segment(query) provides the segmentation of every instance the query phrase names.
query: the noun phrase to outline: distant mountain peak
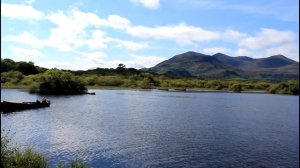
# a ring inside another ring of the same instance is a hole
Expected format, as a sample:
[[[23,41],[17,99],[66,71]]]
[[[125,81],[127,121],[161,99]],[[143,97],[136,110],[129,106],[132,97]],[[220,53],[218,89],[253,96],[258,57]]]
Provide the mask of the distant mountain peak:
[[[189,52],[186,52],[178,55],[200,55],[203,56],[201,55],[205,56],[209,56],[205,54],[192,51],[187,51]]]
[[[221,53],[217,53],[213,55],[211,56],[228,56],[228,55]]]
[[[287,58],[285,56],[281,54],[279,54],[270,56],[271,57],[280,57]]]
[[[182,54],[199,54],[199,53],[192,51],[188,51],[184,53]]]
[[[183,77],[187,77],[191,76],[204,78],[225,79],[241,78],[246,79],[252,79],[277,80],[295,79],[299,78],[299,63],[284,56],[280,54],[265,58],[253,58],[246,56],[239,56],[235,57],[231,56],[221,53],[217,53],[213,55],[208,55],[191,51],[187,51],[189,52],[182,53],[162,62],[151,68],[149,68],[149,71],[161,74],[166,74],[179,76]]]
[[[276,55],[273,55],[268,58],[278,58],[288,60],[294,61],[285,56],[280,54]]]

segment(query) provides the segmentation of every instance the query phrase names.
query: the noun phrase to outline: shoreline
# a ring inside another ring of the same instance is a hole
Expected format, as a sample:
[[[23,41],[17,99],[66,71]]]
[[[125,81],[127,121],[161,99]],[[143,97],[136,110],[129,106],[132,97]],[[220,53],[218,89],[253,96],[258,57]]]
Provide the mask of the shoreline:
[[[240,92],[238,92],[227,90],[216,90],[208,88],[185,88],[182,90],[180,90],[184,88],[155,88],[148,89],[136,88],[122,87],[104,86],[87,86],[87,89],[90,90],[132,90],[152,91],[171,92],[178,92],[197,93],[248,93],[267,94],[272,94],[264,90],[244,90]],[[1,86],[1,89],[18,89],[27,90],[30,88],[26,86]]]

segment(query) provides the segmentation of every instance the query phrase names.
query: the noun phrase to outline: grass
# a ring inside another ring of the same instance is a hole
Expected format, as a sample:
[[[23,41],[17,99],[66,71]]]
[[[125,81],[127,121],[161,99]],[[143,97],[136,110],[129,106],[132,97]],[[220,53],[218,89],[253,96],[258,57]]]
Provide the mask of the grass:
[[[41,154],[32,150],[33,149],[28,149],[22,150],[12,147],[8,146],[11,139],[9,139],[9,132],[7,132],[3,130],[1,130],[1,168],[48,168],[49,164],[47,158]],[[56,168],[87,168],[88,166],[84,161],[80,160],[71,160],[70,162],[66,164],[66,163],[60,161],[56,164]]]
[[[11,153],[11,156],[10,154],[5,162],[5,167],[10,168],[46,168],[48,163],[46,158],[40,154],[30,149],[27,149],[23,151],[19,150],[16,150]]]

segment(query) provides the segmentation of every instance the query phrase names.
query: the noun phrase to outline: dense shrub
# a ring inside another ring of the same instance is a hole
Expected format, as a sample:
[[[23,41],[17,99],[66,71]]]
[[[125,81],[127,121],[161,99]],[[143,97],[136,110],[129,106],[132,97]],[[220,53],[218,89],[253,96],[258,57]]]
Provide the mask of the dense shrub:
[[[229,85],[228,90],[236,92],[241,92],[242,90],[242,85],[238,83],[233,83]]]
[[[222,82],[217,80],[211,80],[207,82],[206,82],[205,86],[206,88],[210,88],[218,90],[221,90],[223,87]]]
[[[1,83],[4,83],[9,82],[15,84],[21,81],[24,77],[24,76],[21,72],[17,71],[8,71],[10,72],[5,72],[1,73]]]
[[[24,77],[19,83],[20,85],[29,87],[30,89],[30,87],[39,85],[40,81],[40,79],[41,75],[39,74],[35,75],[31,75],[25,76]],[[38,88],[37,89],[38,91]]]
[[[1,130],[1,168],[6,166],[7,165],[7,161],[10,156],[13,152],[13,149],[12,149],[8,147],[9,139],[7,135],[9,134],[3,130]]]
[[[46,168],[47,166],[47,159],[43,156],[38,153],[33,151],[29,149],[22,151],[16,148],[10,147],[9,146],[10,139],[9,136],[9,131],[7,132],[3,130],[1,130],[1,167],[6,168]]]
[[[284,94],[299,95],[299,81],[293,80],[291,81],[286,81],[276,84],[271,85],[267,90],[269,92],[273,94]]]
[[[10,71],[14,71],[16,66],[16,65],[15,61],[14,61],[10,59],[9,59],[5,58],[7,59],[1,59],[1,73],[4,72]]]
[[[25,62],[21,61],[22,62],[18,62],[16,65],[16,70],[21,72],[25,75],[35,74],[39,73],[38,69],[35,67],[33,62],[27,62],[29,63]]]
[[[152,84],[150,79],[145,77],[139,84],[138,86],[143,89],[149,89],[153,87],[153,82]]]
[[[82,81],[76,76],[68,72],[64,72],[56,69],[46,71],[40,78],[41,81],[39,87],[39,93],[46,94],[81,94],[86,92],[87,90]]]
[[[101,86],[113,86],[117,87],[118,86],[122,86],[124,82],[125,81],[121,78],[117,76],[100,76],[102,77],[98,77],[96,81],[96,85]]]
[[[27,149],[23,151],[18,150],[14,151],[10,157],[8,159],[6,163],[7,164],[6,167],[9,168],[46,168],[48,163],[46,158],[40,154],[31,150],[32,149]]]
[[[6,59],[1,59],[1,74],[2,72],[15,71],[19,71],[23,73],[21,74],[27,75],[41,73],[47,70],[46,69],[41,67],[35,66],[33,62],[23,62],[25,61],[16,62],[10,59]]]

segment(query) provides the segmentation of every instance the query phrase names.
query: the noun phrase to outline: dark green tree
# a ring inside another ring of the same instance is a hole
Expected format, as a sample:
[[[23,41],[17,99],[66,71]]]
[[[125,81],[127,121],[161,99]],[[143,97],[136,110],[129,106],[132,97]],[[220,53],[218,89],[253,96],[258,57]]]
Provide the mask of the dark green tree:
[[[14,70],[16,66],[16,63],[12,60],[7,58],[5,59],[1,59],[1,72],[5,72]]]
[[[76,76],[71,73],[67,72],[64,72],[56,69],[52,69],[45,72],[41,77],[41,82],[39,86],[39,93],[46,94],[79,94],[86,93],[87,90],[82,81]]]
[[[33,62],[27,62],[29,63],[22,61],[20,62],[18,62],[16,66],[16,70],[21,72],[25,75],[35,74],[39,73],[39,72],[36,67],[35,67]]]

